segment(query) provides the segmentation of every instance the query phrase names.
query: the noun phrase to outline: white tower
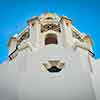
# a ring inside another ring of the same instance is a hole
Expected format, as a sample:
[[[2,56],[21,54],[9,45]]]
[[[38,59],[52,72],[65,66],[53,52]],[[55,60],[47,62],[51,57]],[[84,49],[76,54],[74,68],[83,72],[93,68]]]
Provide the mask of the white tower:
[[[6,76],[2,83],[6,83],[1,85],[0,86],[0,87],[4,87],[3,88],[2,96],[1,94],[0,97],[4,100],[96,100],[95,89],[92,82],[91,77],[92,72],[93,74],[93,65],[92,61],[94,61],[94,55],[92,52],[92,43],[90,37],[83,33],[80,33],[72,24],[72,20],[64,16],[59,16],[56,14],[49,13],[45,13],[40,16],[36,17],[34,17],[31,19],[27,21],[28,25],[23,31],[11,38],[8,44],[10,50],[8,59],[6,63],[2,65],[2,70],[3,70],[1,78],[1,80],[6,73],[7,78]],[[7,88],[5,88],[5,84]],[[5,94],[6,96],[3,95]]]

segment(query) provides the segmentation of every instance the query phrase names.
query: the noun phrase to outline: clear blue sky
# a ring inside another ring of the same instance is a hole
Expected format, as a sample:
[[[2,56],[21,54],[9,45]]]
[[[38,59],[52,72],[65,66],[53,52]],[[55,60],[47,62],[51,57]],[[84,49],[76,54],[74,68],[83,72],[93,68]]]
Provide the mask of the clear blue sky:
[[[0,63],[6,59],[8,54],[8,49],[7,44],[10,37],[14,34],[19,32],[27,25],[26,22],[29,19],[33,16],[35,15],[39,15],[44,12],[53,12],[57,13],[61,15],[65,15],[72,19],[73,20],[73,24],[82,32],[84,32],[88,34],[92,37],[93,41],[93,48],[96,55],[96,58],[100,58],[100,21],[100,0],[0,0]]]

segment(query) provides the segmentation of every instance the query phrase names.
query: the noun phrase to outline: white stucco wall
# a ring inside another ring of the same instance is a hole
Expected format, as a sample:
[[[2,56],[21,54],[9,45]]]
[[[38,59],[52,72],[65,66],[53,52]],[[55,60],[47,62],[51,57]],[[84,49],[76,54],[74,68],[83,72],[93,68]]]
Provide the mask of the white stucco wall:
[[[20,53],[16,59],[9,63],[6,62],[5,64],[1,65],[0,66],[0,99],[3,100],[96,100],[96,99],[90,76],[90,74],[81,66],[80,59],[78,51],[75,51],[69,47],[65,49],[65,48],[60,47],[53,45],[40,49],[38,50],[40,51],[35,52],[31,52],[27,49]],[[47,62],[49,60],[56,60],[54,59],[58,60],[57,59],[65,61],[65,66],[62,71],[57,74],[46,72],[48,71],[42,71],[41,69],[41,65],[43,62]],[[85,65],[88,66],[88,65],[87,61]]]
[[[91,75],[94,87],[97,99],[98,100],[100,100],[100,59],[95,60],[93,62],[94,64],[93,69],[94,67],[93,71],[94,69],[94,73]]]

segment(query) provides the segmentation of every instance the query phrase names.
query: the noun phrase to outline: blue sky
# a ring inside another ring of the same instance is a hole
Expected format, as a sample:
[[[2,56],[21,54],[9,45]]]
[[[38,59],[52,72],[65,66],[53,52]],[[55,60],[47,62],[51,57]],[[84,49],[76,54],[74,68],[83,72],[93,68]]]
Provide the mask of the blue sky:
[[[93,40],[93,49],[96,56],[96,58],[100,58],[100,30],[99,26],[100,22],[100,1],[98,0],[61,0],[0,0],[0,63],[2,63],[7,57],[8,53],[8,49],[7,44],[10,37],[16,33],[20,32],[27,24],[26,21],[31,18],[31,17],[35,15],[39,15],[44,12],[54,12],[58,14],[67,16],[73,20],[73,22],[74,26],[80,30],[82,32],[84,32],[91,36]]]

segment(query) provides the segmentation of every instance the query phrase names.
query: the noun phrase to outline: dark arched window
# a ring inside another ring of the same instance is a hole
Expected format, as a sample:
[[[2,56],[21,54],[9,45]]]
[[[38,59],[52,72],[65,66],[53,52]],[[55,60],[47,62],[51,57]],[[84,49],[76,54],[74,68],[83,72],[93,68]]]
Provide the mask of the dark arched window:
[[[47,34],[46,38],[45,39],[45,45],[52,44],[58,44],[57,35],[55,34]]]

